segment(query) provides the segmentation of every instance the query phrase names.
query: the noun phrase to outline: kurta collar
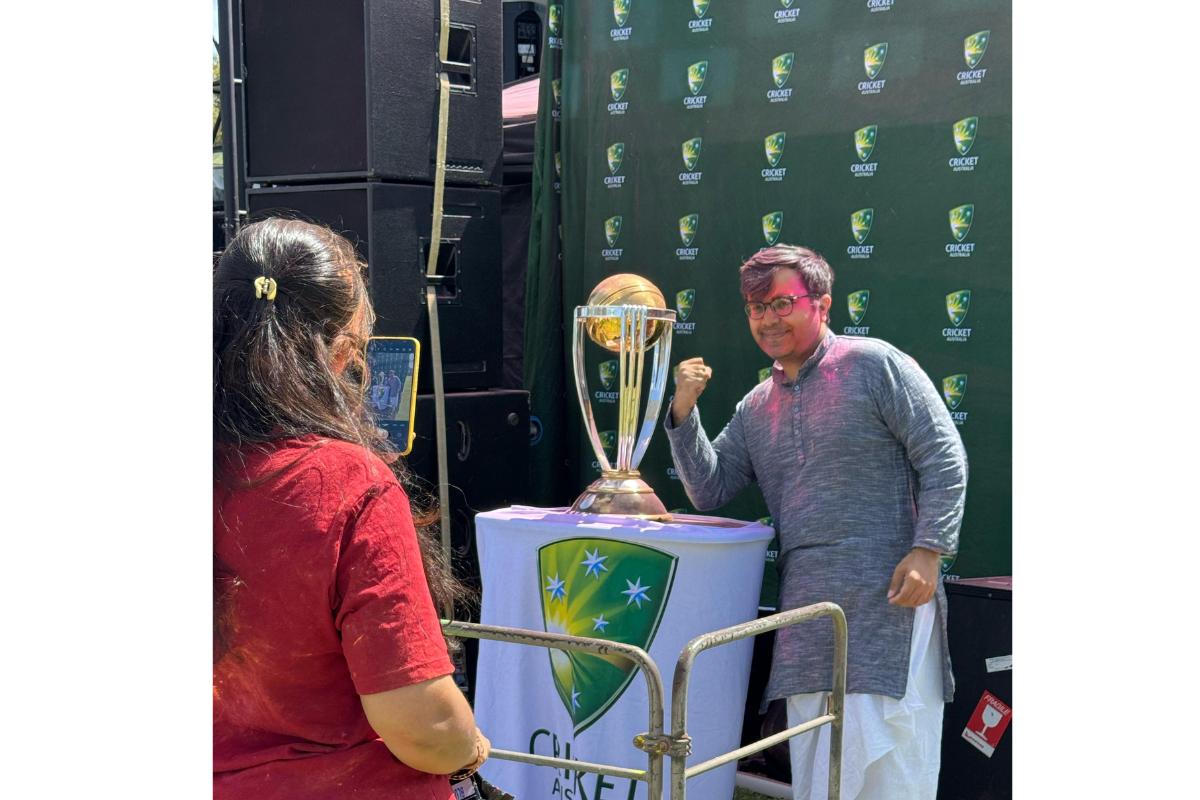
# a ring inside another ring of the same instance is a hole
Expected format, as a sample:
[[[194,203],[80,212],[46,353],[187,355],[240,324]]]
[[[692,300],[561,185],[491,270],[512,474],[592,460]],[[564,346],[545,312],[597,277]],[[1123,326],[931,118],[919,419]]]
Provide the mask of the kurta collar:
[[[797,374],[796,383],[804,378],[821,360],[837,338],[832,329],[828,327],[826,333],[818,347],[802,366]],[[772,366],[772,378],[776,385],[790,385],[795,382],[789,382],[783,368],[779,362],[775,361]]]

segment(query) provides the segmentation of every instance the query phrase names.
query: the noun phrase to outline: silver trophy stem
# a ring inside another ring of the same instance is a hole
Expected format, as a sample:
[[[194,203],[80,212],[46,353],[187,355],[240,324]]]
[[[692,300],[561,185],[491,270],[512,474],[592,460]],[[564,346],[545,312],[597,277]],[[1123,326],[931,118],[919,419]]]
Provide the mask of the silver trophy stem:
[[[587,317],[579,312],[586,311],[586,307],[577,307],[573,335],[573,364],[575,376],[575,384],[586,431],[597,459],[603,471],[610,472],[612,468],[600,440],[587,389],[588,386],[584,353],[584,337],[583,332]]]

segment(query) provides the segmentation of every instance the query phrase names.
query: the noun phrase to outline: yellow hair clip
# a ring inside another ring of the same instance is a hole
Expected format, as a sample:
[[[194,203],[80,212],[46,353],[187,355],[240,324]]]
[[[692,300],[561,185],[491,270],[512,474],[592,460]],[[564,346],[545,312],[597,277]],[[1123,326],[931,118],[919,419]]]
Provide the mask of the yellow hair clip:
[[[267,301],[273,301],[277,294],[277,284],[274,279],[263,276],[260,276],[254,280],[254,284],[256,292],[256,298],[260,299],[266,296]]]

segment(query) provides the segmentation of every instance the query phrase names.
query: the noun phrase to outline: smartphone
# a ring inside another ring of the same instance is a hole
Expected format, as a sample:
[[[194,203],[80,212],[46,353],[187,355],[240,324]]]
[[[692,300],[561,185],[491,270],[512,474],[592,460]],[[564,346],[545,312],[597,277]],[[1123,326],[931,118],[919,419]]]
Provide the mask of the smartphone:
[[[365,389],[366,402],[375,415],[378,427],[386,431],[388,438],[403,456],[410,453],[414,436],[413,416],[415,412],[420,345],[418,339],[406,337],[370,337],[366,348],[369,382]]]

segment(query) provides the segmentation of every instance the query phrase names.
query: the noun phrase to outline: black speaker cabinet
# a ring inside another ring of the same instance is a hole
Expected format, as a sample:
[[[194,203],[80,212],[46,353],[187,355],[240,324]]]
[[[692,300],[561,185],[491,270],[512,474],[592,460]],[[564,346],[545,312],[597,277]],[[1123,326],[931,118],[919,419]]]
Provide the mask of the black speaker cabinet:
[[[329,225],[355,242],[362,256],[367,260],[371,296],[377,316],[375,335],[417,337],[421,342],[418,392],[433,392],[425,271],[430,239],[433,192],[430,186],[375,183],[353,183],[315,186],[258,188],[248,190],[250,221],[275,214],[298,216]],[[500,384],[502,352],[500,230],[501,219],[499,189],[446,188],[438,271],[438,301],[444,383],[448,391],[490,388]]]
[[[372,178],[417,182],[433,182],[437,127],[439,0],[242,0],[247,181],[263,183],[321,182],[336,179]],[[502,43],[500,0],[450,0],[450,28],[447,71],[452,88],[448,125],[447,182],[467,184],[500,183]]]
[[[945,707],[938,800],[1009,800],[1012,796],[1012,724],[1001,734],[990,757],[962,736],[986,691],[1010,708],[1013,704],[1011,660],[1012,650],[1012,602],[1011,577],[999,578],[981,578],[946,582],[949,647],[956,680],[955,701]]]

